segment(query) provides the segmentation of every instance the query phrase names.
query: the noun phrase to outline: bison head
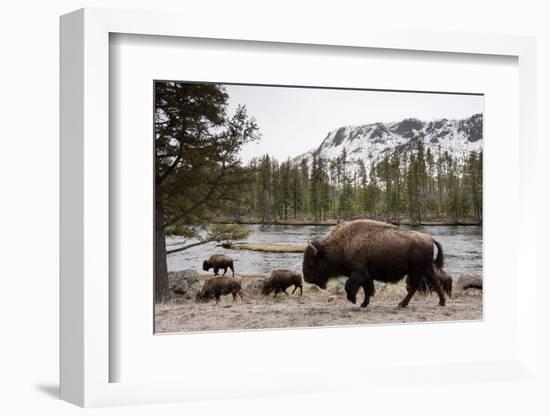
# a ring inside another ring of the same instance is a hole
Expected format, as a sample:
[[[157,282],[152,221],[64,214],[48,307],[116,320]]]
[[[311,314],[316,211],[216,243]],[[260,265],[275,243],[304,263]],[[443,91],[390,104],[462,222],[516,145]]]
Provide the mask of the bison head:
[[[196,299],[195,299],[197,303],[202,302],[203,302],[203,296],[202,291],[199,291],[196,295]]]
[[[208,261],[206,260],[204,261],[203,262],[203,269],[204,271],[208,271],[211,267]]]
[[[329,260],[326,256],[325,248],[322,242],[317,240],[312,242],[309,242],[304,252],[303,269],[303,277],[306,282],[315,284],[325,290],[327,282],[330,276],[331,264]]]
[[[200,303],[207,302],[209,302],[208,301],[210,297],[210,293],[208,289],[208,288],[203,287],[197,294],[196,297],[196,302]]]

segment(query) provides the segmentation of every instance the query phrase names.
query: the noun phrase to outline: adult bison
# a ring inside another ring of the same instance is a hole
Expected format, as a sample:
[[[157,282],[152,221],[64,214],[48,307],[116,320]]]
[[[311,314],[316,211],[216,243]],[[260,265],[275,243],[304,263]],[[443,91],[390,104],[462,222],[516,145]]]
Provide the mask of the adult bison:
[[[288,295],[287,288],[294,285],[292,292],[293,295],[299,287],[301,297],[303,289],[302,282],[302,277],[299,273],[292,270],[284,269],[277,269],[272,271],[271,276],[263,283],[262,292],[264,295],[268,295],[274,290],[274,298],[280,291]]]
[[[218,275],[218,271],[221,269],[225,269],[223,275],[225,275],[228,268],[232,270],[232,276],[234,276],[234,271],[233,260],[231,257],[221,254],[214,254],[209,257],[209,259],[203,262],[203,270],[207,271],[213,267],[214,275]]]
[[[241,281],[234,278],[221,276],[219,277],[211,278],[205,282],[201,290],[196,297],[197,302],[208,302],[212,298],[216,298],[216,303],[217,305],[222,295],[232,294],[234,302],[238,294],[242,301]]]
[[[329,278],[340,276],[348,276],[345,287],[348,300],[355,304],[357,291],[363,286],[365,297],[361,307],[366,307],[374,293],[374,280],[395,283],[407,275],[410,287],[406,296],[398,305],[406,308],[423,278],[431,282],[439,297],[439,305],[445,306],[445,298],[439,283],[434,274],[434,263],[439,268],[443,267],[444,258],[441,245],[429,235],[414,231],[401,229],[389,224],[368,220],[358,220],[339,224],[324,240],[316,240],[308,244],[304,252],[303,273],[306,282],[315,284],[324,289]],[[437,257],[433,262],[434,244],[438,247]]]

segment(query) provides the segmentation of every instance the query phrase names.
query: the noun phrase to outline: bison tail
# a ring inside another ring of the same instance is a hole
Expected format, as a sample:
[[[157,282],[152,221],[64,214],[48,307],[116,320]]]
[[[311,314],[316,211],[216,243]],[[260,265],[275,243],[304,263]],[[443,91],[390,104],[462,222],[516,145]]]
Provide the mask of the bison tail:
[[[435,260],[434,263],[439,269],[443,268],[444,264],[444,256],[441,244],[437,241],[434,238],[433,241],[436,246],[437,246],[438,252]]]

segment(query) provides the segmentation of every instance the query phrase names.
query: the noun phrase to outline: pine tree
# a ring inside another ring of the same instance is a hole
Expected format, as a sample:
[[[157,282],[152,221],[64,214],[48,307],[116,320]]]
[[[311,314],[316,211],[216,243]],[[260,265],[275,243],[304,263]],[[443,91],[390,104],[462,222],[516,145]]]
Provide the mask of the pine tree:
[[[248,142],[259,139],[258,127],[253,119],[249,118],[246,107],[238,106],[233,115],[227,115],[228,97],[223,87],[215,84],[197,84],[158,81],[154,83],[155,105],[154,122],[155,144],[155,301],[164,301],[168,295],[167,254],[165,232],[182,231],[186,237],[198,239],[200,244],[220,238],[230,238],[238,234],[229,231],[224,234],[222,229],[209,226],[208,219],[213,212],[219,212],[220,206],[215,202],[239,184],[234,178],[241,177],[241,163],[238,155],[242,147]],[[182,246],[179,251],[185,250],[189,246]]]
[[[301,181],[302,199],[301,206],[304,214],[309,213],[309,179],[309,169],[307,159],[304,158],[300,163],[300,171],[299,173]]]
[[[271,220],[272,202],[272,171],[271,160],[269,156],[265,155],[261,160],[259,170],[259,197],[258,206],[260,211],[262,224]]]
[[[347,153],[344,147],[339,159],[339,175],[341,191],[339,201],[339,212],[341,217],[345,218],[349,218],[352,213],[353,189],[352,182],[347,171]]]
[[[320,218],[320,200],[319,196],[320,186],[319,161],[318,155],[314,154],[312,160],[312,164],[309,190],[310,188],[310,202],[312,213],[316,221]]]

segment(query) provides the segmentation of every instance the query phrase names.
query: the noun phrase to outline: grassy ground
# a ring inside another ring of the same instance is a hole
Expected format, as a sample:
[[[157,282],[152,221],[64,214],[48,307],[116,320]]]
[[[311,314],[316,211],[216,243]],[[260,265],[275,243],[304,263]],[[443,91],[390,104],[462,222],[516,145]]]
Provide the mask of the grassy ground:
[[[299,290],[293,295],[279,294],[275,299],[273,295],[265,296],[252,289],[260,276],[242,276],[243,300],[232,301],[232,296],[223,297],[220,303],[196,303],[192,301],[186,303],[174,302],[156,305],[155,310],[156,333],[279,328],[379,324],[396,323],[445,321],[482,320],[482,292],[475,289],[469,289],[463,292],[455,290],[452,298],[447,300],[447,306],[439,307],[437,295],[424,295],[416,294],[407,308],[398,308],[397,303],[405,296],[406,290],[403,282],[396,285],[387,285],[378,291],[367,308],[362,308],[347,301],[342,287],[332,282],[325,292],[312,285],[304,284],[303,296],[298,295]],[[363,300],[363,293],[358,294],[358,304]]]

